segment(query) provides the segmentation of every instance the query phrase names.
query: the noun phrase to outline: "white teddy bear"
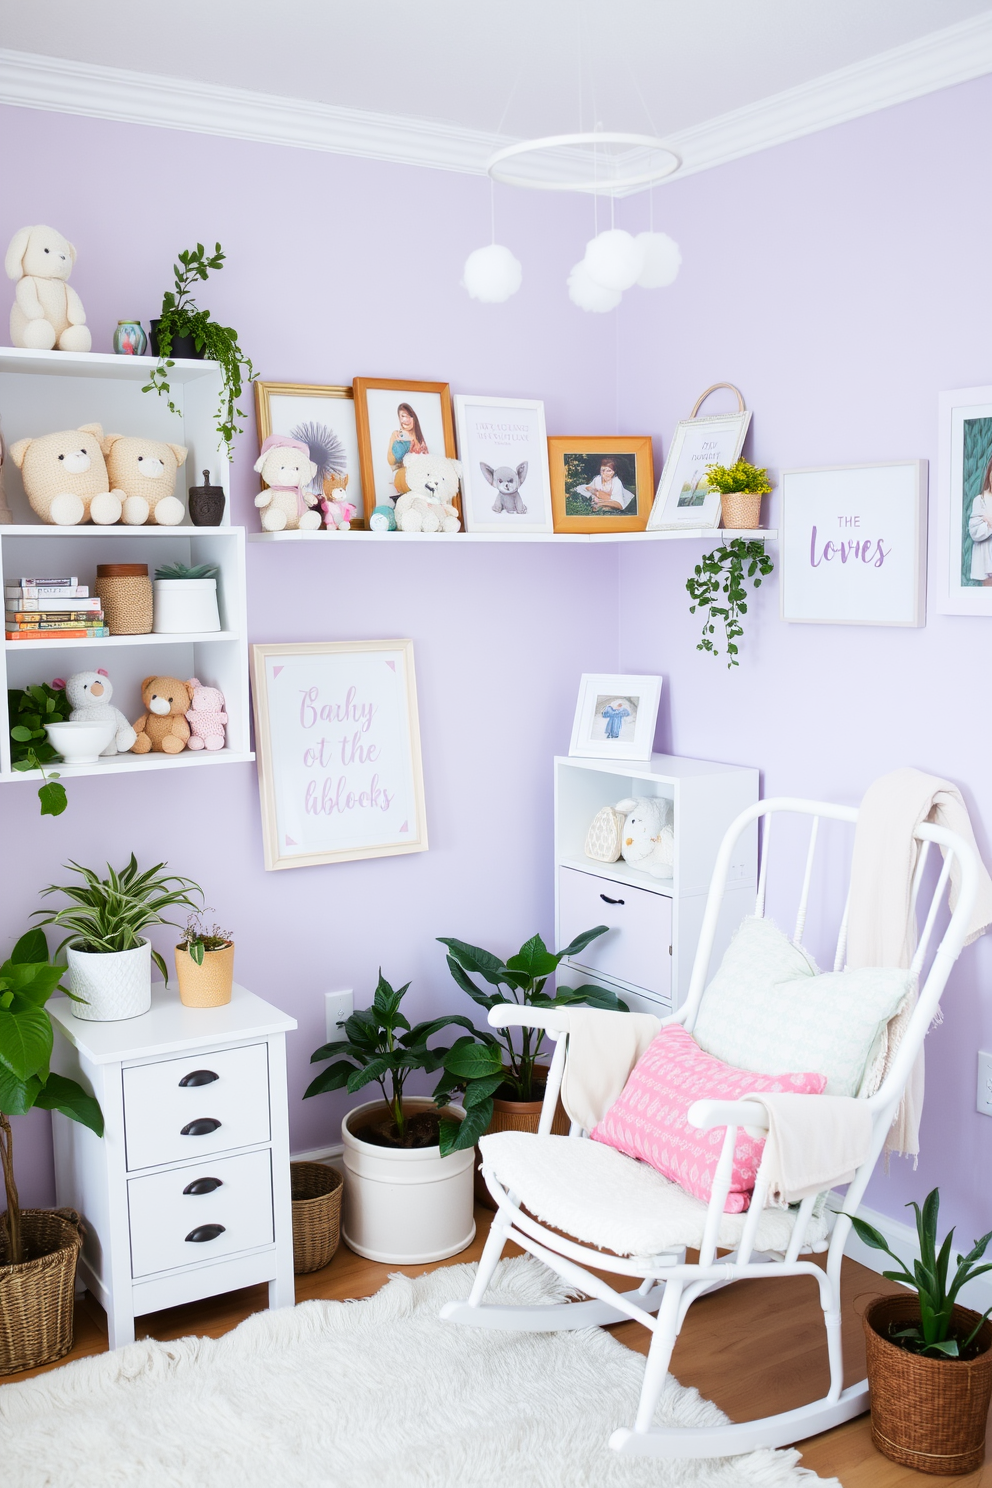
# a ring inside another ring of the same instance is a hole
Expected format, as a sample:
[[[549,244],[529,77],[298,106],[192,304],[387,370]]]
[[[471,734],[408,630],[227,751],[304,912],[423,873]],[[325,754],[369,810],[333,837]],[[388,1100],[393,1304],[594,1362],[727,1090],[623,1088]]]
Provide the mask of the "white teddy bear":
[[[102,752],[103,757],[130,751],[137,738],[136,733],[122,712],[111,704],[113,689],[106,671],[100,669],[73,674],[64,684],[58,678],[52,685],[58,687],[64,685],[68,701],[72,708],[69,721],[99,722],[113,720],[116,725],[115,736]]]
[[[321,511],[309,509],[318,506],[319,498],[307,489],[317,474],[318,465],[309,458],[309,447],[301,441],[283,435],[270,435],[264,442],[254,467],[268,487],[255,497],[255,506],[262,509],[262,526],[264,531],[320,529],[322,520]]]
[[[81,299],[67,282],[76,258],[76,249],[62,234],[44,224],[19,229],[8,247],[4,267],[9,278],[17,281],[14,304],[10,313],[10,334],[12,346],[21,348],[78,352],[90,352],[92,340]]]
[[[409,532],[458,532],[461,526],[454,500],[458,493],[462,467],[457,460],[429,454],[408,454],[403,461],[407,490],[395,502],[395,519],[398,530]]]
[[[621,837],[621,856],[631,867],[644,871],[657,878],[670,878],[673,874],[674,852],[674,838],[672,802],[660,797],[622,798],[614,808],[625,816]]]

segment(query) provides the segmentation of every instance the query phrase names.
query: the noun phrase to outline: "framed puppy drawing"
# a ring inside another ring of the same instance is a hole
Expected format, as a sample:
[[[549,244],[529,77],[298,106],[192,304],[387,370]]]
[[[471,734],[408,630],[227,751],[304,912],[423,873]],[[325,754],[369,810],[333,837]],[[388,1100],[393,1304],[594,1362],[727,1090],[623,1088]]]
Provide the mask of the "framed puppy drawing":
[[[453,401],[462,471],[463,511],[466,531],[486,533],[553,532],[550,479],[544,407],[543,401],[455,394]]]

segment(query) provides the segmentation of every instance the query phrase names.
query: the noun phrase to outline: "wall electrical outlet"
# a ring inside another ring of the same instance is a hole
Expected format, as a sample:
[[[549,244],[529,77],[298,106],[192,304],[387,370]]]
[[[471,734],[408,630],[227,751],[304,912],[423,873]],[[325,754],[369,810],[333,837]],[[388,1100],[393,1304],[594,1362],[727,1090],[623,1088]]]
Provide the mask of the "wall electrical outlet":
[[[978,1058],[978,1070],[976,1107],[979,1113],[992,1116],[992,1053],[979,1051]]]
[[[353,989],[324,993],[326,1038],[327,1043],[345,1038],[344,1030],[338,1026],[339,1022],[343,1022],[351,1016],[354,1010]],[[990,1105],[990,1113],[992,1113],[992,1105]]]

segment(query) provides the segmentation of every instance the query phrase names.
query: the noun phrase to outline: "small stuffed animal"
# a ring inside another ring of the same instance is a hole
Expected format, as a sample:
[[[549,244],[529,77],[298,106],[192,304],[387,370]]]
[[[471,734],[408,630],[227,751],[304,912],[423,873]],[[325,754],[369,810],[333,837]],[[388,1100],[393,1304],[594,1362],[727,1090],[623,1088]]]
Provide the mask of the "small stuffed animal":
[[[486,480],[495,488],[498,496],[491,510],[496,513],[504,512],[518,514],[526,514],[527,509],[522,500],[519,489],[527,475],[529,462],[524,461],[514,469],[510,467],[494,467],[480,461],[480,467]]]
[[[190,726],[191,734],[187,747],[191,750],[218,750],[223,748],[225,743],[224,727],[228,721],[228,716],[224,710],[224,696],[220,690],[204,686],[194,676],[186,684],[192,695],[191,705],[185,716]]]
[[[103,430],[99,424],[88,424],[75,429],[17,441],[10,448],[9,453],[15,465],[22,470],[24,487],[32,510],[47,524],[69,526],[91,521],[100,525],[112,525],[120,520],[127,493],[111,488],[102,448]]]
[[[459,461],[429,454],[407,454],[404,461],[407,490],[396,499],[395,510],[396,525],[402,532],[457,532],[461,526],[454,500],[458,493],[461,468]]]
[[[57,231],[47,226],[38,225],[17,230],[7,250],[5,267],[8,278],[18,281],[10,317],[10,337],[13,346],[31,349],[88,352],[93,344],[84,309],[77,293],[67,282],[77,255],[74,246]]]
[[[140,754],[152,751],[176,754],[183,751],[190,737],[190,728],[185,718],[192,701],[189,687],[181,680],[166,676],[149,676],[144,679],[141,686],[142,701],[146,710],[134,725],[137,737],[131,751]]]
[[[316,476],[318,467],[309,457],[308,446],[301,441],[282,435],[270,435],[264,442],[254,469],[261,475],[267,486],[255,499],[255,506],[262,509],[262,530],[273,531],[320,528],[322,515],[316,509],[318,496],[305,489]]]
[[[373,531],[382,531],[389,532],[397,530],[397,523],[392,503],[383,503],[375,506],[369,520],[369,528]]]
[[[108,434],[102,444],[110,480],[115,490],[125,493],[122,514],[123,523],[130,525],[152,524],[170,526],[181,523],[185,514],[185,506],[174,494],[177,472],[187,458],[187,449],[180,445],[136,437]]]
[[[351,502],[340,500],[330,499],[325,495],[320,501],[320,507],[324,517],[324,524],[327,529],[336,530],[348,530],[353,519],[357,514],[357,507]]]
[[[122,712],[112,705],[113,687],[105,669],[75,673],[66,680],[56,678],[51,686],[64,689],[72,709],[68,721],[88,721],[101,722],[113,719],[116,726],[115,736],[102,752],[103,757],[131,751],[136,741],[136,733]]]
[[[616,803],[615,810],[624,814],[622,833],[621,857],[631,866],[658,878],[672,878],[674,858],[674,838],[671,801],[660,797],[623,798]]]

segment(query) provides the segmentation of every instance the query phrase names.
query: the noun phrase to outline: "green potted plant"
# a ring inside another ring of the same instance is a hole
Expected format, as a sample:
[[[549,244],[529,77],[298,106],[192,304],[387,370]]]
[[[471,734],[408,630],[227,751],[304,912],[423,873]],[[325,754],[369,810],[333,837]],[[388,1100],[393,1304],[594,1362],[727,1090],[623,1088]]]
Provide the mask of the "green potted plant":
[[[217,593],[218,565],[207,563],[191,566],[179,562],[156,568],[153,586],[153,631],[158,634],[194,634],[214,632],[221,630]]]
[[[356,1254],[376,1260],[412,1264],[445,1258],[465,1248],[474,1237],[472,1153],[441,1154],[438,1138],[442,1121],[455,1126],[465,1113],[449,1105],[439,1112],[432,1096],[407,1096],[405,1086],[414,1073],[438,1071],[449,1049],[428,1047],[428,1040],[448,1024],[472,1029],[471,1021],[457,1014],[411,1025],[400,1009],[410,983],[394,990],[380,972],[372,1006],[355,1013],[343,1023],[344,1036],[315,1050],[310,1062],[334,1061],[310,1083],[303,1098],[341,1089],[354,1094],[375,1082],[382,1097],[353,1108],[342,1121],[345,1178],[343,1239]]]
[[[765,551],[763,540],[739,537],[703,556],[685,585],[693,602],[689,612],[695,614],[698,606],[703,612],[703,633],[696,649],[718,656],[720,652],[714,640],[717,619],[722,622],[728,669],[739,665],[737,640],[743,635],[742,617],[747,613],[747,582],[751,581],[755,590],[773,570],[774,564]]]
[[[203,918],[204,911],[193,911],[190,915],[181,940],[175,948],[175,960],[181,1003],[191,1007],[211,1007],[225,1005],[231,1001],[233,981],[234,945],[232,934],[216,924],[208,928]]]
[[[760,498],[774,489],[766,469],[757,467],[739,458],[732,466],[714,464],[707,466],[706,477],[709,488],[720,492],[722,512],[721,523],[725,529],[757,529],[760,525]]]
[[[237,404],[244,382],[250,383],[254,375],[251,362],[239,346],[237,332],[212,320],[209,310],[200,310],[193,300],[193,290],[197,280],[206,281],[210,272],[221,270],[226,258],[219,242],[210,257],[199,242],[194,250],[183,250],[174,266],[175,289],[164,294],[160,318],[151,322],[151,345],[158,362],[144,391],[154,391],[169,398],[170,412],[182,414],[172,400],[169,376],[175,357],[206,357],[219,363],[223,379],[223,389],[217,416],[217,429],[227,448],[229,459],[233,459],[233,439],[241,430],[236,420],[245,416]]]
[[[203,894],[199,886],[186,878],[162,873],[165,862],[141,872],[133,855],[121,871],[107,866],[107,878],[70,860],[66,867],[80,876],[83,882],[48,886],[41,894],[63,893],[71,903],[55,911],[36,911],[43,924],[52,924],[69,932],[57,950],[66,949],[74,1016],[91,1021],[112,1021],[139,1016],[151,1007],[151,964],[152,960],[168,983],[166,963],[142,933],[155,924],[176,924],[163,918],[163,910],[174,907],[197,908],[189,893]]]
[[[937,1249],[939,1190],[933,1189],[921,1207],[913,1202],[921,1257],[909,1267],[893,1253],[878,1230],[857,1217],[850,1221],[860,1241],[891,1256],[898,1269],[882,1272],[885,1277],[910,1289],[908,1293],[875,1299],[864,1311],[872,1437],[877,1449],[893,1461],[931,1473],[961,1474],[978,1469],[984,1460],[986,1427],[992,1393],[992,1308],[980,1315],[956,1303],[961,1289],[974,1278],[992,1270],[992,1263],[979,1264],[992,1238],[992,1230],[974,1243],[967,1255],[958,1255],[953,1273],[950,1268],[953,1227]]]
[[[0,1375],[38,1366],[64,1356],[72,1346],[75,1269],[81,1238],[77,1217],[71,1211],[21,1210],[14,1174],[12,1117],[22,1116],[34,1107],[57,1111],[103,1136],[103,1119],[98,1102],[75,1081],[49,1070],[54,1035],[46,1003],[58,986],[65,969],[51,965],[44,933],[37,927],[21,937],[0,969],[0,1157],[7,1207],[0,1230]]]
[[[60,815],[67,807],[67,797],[57,772],[46,774],[45,766],[61,760],[61,756],[51,743],[46,731],[46,724],[68,721],[72,709],[64,689],[41,683],[22,689],[8,689],[8,715],[10,720],[11,764],[14,771],[22,772],[37,769],[41,772],[43,783],[38,792],[42,814]]]

